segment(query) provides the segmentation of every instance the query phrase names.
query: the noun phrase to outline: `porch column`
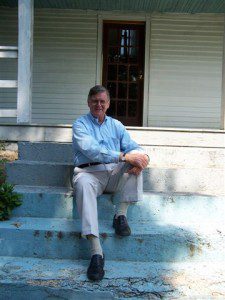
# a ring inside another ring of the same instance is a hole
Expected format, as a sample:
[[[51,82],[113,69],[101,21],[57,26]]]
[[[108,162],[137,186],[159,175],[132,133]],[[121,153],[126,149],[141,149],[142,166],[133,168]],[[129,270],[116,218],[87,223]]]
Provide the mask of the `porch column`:
[[[224,24],[223,41],[223,50],[222,67],[222,88],[221,105],[221,120],[220,129],[225,130],[225,13],[224,16]]]
[[[19,0],[18,3],[18,81],[17,104],[17,123],[31,123],[31,115],[32,93],[32,72],[33,50],[33,20],[34,4],[34,0]]]

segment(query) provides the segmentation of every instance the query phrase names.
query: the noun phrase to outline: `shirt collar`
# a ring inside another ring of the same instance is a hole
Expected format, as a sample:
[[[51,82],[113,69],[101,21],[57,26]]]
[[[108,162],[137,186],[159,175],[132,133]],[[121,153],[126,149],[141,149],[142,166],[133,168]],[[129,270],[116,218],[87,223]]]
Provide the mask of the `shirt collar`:
[[[93,116],[90,111],[88,114],[88,115],[92,121],[98,123],[99,125],[98,118]],[[104,123],[110,118],[106,115],[105,114],[105,118],[103,123],[102,124]]]

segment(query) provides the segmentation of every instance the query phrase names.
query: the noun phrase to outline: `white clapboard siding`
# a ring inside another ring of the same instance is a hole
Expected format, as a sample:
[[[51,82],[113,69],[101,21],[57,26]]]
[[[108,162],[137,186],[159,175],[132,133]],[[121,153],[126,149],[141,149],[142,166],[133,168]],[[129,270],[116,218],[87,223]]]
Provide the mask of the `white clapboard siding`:
[[[204,14],[198,15],[182,14],[153,14],[151,18],[150,47],[150,61],[149,68],[150,74],[148,104],[148,126],[161,127],[214,128],[220,128],[220,118],[222,67],[222,57],[224,22],[223,15]],[[71,124],[74,119],[87,112],[86,98],[89,88],[95,84],[97,61],[97,12],[54,9],[35,9],[34,24],[34,45],[32,111],[32,123],[43,124]],[[17,46],[17,8],[0,8],[0,46]],[[0,59],[0,80],[17,80],[17,66],[16,59]],[[0,88],[0,109],[16,109],[16,89]],[[0,123],[16,123],[16,118],[0,118]]]
[[[210,14],[198,15],[184,15],[174,14],[172,15],[157,15],[152,18],[151,23],[150,56],[150,73],[148,126],[182,127],[205,128],[220,128],[221,82],[224,20],[222,15],[214,15]]]
[[[60,10],[36,9],[34,15],[34,46],[33,71],[32,116],[32,123],[43,124],[70,124],[78,117],[88,111],[86,103],[87,95],[89,88],[95,84],[96,71],[97,41],[97,15],[93,12],[70,10]],[[0,8],[0,45],[17,45],[17,9]],[[15,60],[5,59],[0,59],[0,80],[17,80],[17,64],[15,67]],[[0,88],[0,108],[8,109],[12,109],[16,108],[16,91],[4,90]],[[13,123],[17,120],[7,118],[0,118],[1,123]]]
[[[97,21],[97,14],[84,11],[68,10],[50,10],[36,9],[34,19],[34,54],[33,79],[32,123],[44,124],[70,124],[80,115],[87,112],[87,108],[86,101],[89,88],[95,84],[96,62]]]
[[[6,8],[0,7],[0,47],[1,45],[0,52],[0,81],[3,80],[17,80],[17,61],[14,57],[10,58],[11,57],[5,58],[5,52],[3,46],[11,46],[17,47],[18,43],[18,8]],[[0,88],[0,109],[15,110],[17,106],[17,88]],[[5,123],[16,124],[16,117],[12,118],[6,117],[2,118],[0,117],[0,123]],[[14,51],[9,51],[8,56],[16,56]]]

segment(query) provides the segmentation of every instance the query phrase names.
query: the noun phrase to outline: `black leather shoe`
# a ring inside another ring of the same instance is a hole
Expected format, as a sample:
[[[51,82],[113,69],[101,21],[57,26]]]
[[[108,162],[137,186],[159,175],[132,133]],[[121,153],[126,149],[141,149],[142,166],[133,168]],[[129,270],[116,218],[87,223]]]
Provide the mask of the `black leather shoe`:
[[[104,254],[102,258],[102,256],[98,254],[96,254],[91,257],[91,261],[87,271],[87,276],[90,280],[97,281],[102,280],[104,276],[105,273],[103,267],[104,269]]]
[[[121,215],[116,218],[116,216],[115,214],[113,221],[113,228],[115,228],[115,232],[117,235],[124,236],[129,236],[131,234],[131,230],[128,224],[127,219],[125,215]]]

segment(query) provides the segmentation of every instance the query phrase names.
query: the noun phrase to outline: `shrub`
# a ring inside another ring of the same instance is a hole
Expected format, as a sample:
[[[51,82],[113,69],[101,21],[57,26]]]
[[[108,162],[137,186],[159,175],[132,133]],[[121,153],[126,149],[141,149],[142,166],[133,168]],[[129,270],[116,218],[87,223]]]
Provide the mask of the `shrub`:
[[[6,181],[6,178],[5,165],[6,160],[2,159],[0,159],[0,185]]]
[[[7,159],[0,159],[0,221],[7,220],[8,220],[10,216],[13,209],[23,203],[19,200],[23,197],[19,194],[15,192],[14,191],[14,186],[11,184],[6,182],[6,179],[5,164],[7,161]],[[4,143],[0,142],[0,150],[4,151],[5,149]]]
[[[5,142],[1,141],[0,142],[0,150],[4,151],[5,149]]]
[[[0,221],[7,220],[8,220],[11,214],[12,210],[16,207],[21,205],[22,203],[20,200],[22,197],[23,196],[13,191],[14,190],[14,186],[11,184],[5,182],[0,185]]]

